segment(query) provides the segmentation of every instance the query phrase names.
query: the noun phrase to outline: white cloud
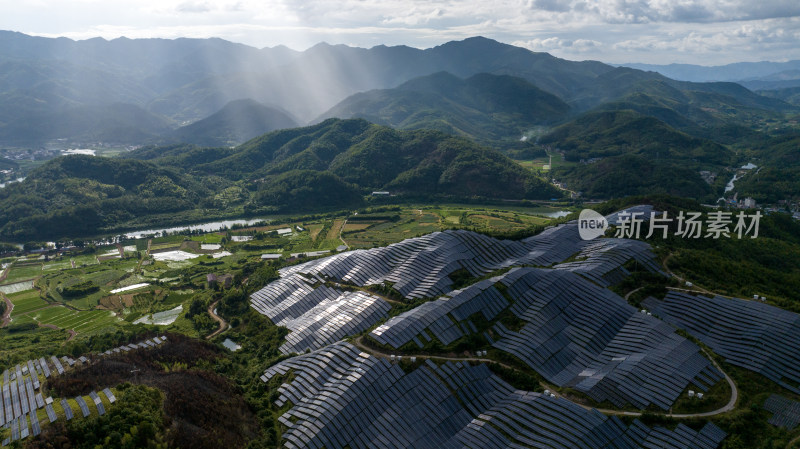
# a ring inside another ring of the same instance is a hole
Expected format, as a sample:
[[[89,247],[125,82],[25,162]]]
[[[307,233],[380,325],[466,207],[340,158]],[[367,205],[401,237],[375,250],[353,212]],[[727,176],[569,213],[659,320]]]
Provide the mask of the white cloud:
[[[603,45],[599,41],[588,39],[564,39],[557,37],[550,37],[543,39],[533,39],[525,41],[515,41],[511,44],[522,47],[527,48],[533,51],[547,51],[563,49],[567,49],[576,52],[580,52],[593,51]]]
[[[282,44],[301,50],[320,42],[357,44],[361,46],[405,44],[425,48],[451,40],[480,35],[573,59],[596,59],[619,62],[640,60],[713,63],[746,60],[800,58],[800,0],[507,0],[503,1],[417,0],[305,0],[116,0],[112,2],[93,0],[33,0],[24,2],[4,2],[0,28],[42,35],[78,38],[101,37],[219,37],[260,47]]]

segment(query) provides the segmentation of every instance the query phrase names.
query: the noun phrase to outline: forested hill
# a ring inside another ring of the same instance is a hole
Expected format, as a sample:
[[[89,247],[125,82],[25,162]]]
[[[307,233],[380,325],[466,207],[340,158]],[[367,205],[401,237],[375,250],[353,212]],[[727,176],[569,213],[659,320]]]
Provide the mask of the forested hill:
[[[430,130],[403,131],[373,124],[361,119],[330,119],[316,125],[272,132],[229,150],[176,147],[170,149],[146,148],[131,152],[130,157],[153,161],[160,165],[177,167],[199,176],[220,175],[227,179],[257,181],[265,186],[275,176],[298,170],[326,172],[365,191],[386,190],[400,194],[474,196],[521,199],[541,199],[559,196],[553,188],[501,154],[465,139]]]
[[[130,159],[110,159],[85,156],[67,156],[54,159],[31,173],[26,180],[0,190],[0,202],[7,206],[0,213],[0,238],[17,241],[93,235],[119,229],[202,219],[218,216],[267,214],[284,211],[316,211],[359,206],[373,190],[387,190],[396,195],[432,199],[440,198],[545,199],[562,196],[554,187],[498,152],[467,140],[435,131],[399,131],[358,119],[346,120],[331,119],[314,126],[274,131],[234,148],[203,148],[191,146],[148,147],[129,153]]]
[[[588,198],[610,198],[651,193],[665,193],[677,196],[714,201],[721,193],[702,178],[699,172],[703,170],[720,172],[734,161],[733,152],[724,146],[708,140],[691,136],[677,130],[658,119],[629,110],[591,112],[585,114],[542,137],[540,142],[557,147],[566,161],[578,164],[556,168],[553,175],[566,182],[571,189],[582,192]]]
[[[557,123],[570,111],[570,107],[559,98],[538,88],[524,79],[507,75],[479,74],[463,79],[446,72],[439,73],[414,79],[392,89],[374,90],[356,94],[347,98],[322,115],[321,118],[360,118],[402,129],[435,129],[484,141],[517,140],[533,126]]]

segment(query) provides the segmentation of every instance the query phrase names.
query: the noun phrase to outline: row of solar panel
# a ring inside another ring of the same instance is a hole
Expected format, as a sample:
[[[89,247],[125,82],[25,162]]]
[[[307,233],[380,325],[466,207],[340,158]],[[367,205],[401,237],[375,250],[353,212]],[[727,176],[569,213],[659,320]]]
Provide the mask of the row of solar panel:
[[[446,345],[465,335],[476,331],[467,318],[478,312],[489,322],[507,308],[526,325],[513,333],[499,322],[494,328],[493,346],[515,355],[550,381],[560,386],[568,386],[584,392],[599,402],[609,401],[619,407],[630,404],[642,409],[652,404],[667,410],[690,383],[705,391],[722,379],[722,375],[700,352],[698,347],[675,333],[673,328],[657,319],[640,314],[622,298],[608,290],[566,271],[529,268],[514,268],[502,276],[481,282],[392,318],[371,332],[370,336],[380,343],[399,348],[413,341],[422,347],[421,340],[436,338]],[[511,303],[493,285],[498,282],[504,286]]]
[[[725,358],[727,362],[761,374],[794,393],[800,393],[800,348],[797,344],[800,339],[800,315],[763,303],[741,299],[718,297],[694,296],[684,292],[670,291],[662,301],[650,297],[642,302],[651,312],[667,322],[685,330]]]
[[[43,376],[46,379],[57,373],[61,376],[65,371],[64,366],[54,355],[49,358],[55,371],[51,371],[50,367],[44,357],[21,364],[10,370],[6,370],[3,375],[3,382],[0,382],[0,391],[2,395],[0,399],[0,426],[22,417],[24,415],[45,407],[45,402],[40,392],[35,392],[41,388],[39,376]],[[155,347],[167,341],[166,335],[147,340],[143,342],[126,345],[107,351],[99,355],[101,357],[120,352],[125,352],[136,349]],[[81,356],[76,360],[65,356],[61,359],[71,366],[77,363],[86,363],[90,360],[85,356]]]
[[[348,447],[356,448],[389,447],[439,448],[476,447],[598,448],[618,448],[715,449],[726,434],[711,423],[697,432],[683,425],[675,429],[649,428],[638,421],[628,427],[617,418],[609,418],[594,410],[587,410],[566,400],[541,394],[516,390],[495,375],[484,365],[473,366],[462,362],[437,365],[429,361],[407,374],[397,365],[361,352],[349,343],[337,343],[314,352],[289,359],[267,369],[261,379],[266,382],[278,375],[294,374],[292,380],[279,388],[278,407],[291,401],[292,407],[278,419],[288,428],[284,435],[284,447]]]
[[[46,361],[43,357],[36,360],[29,360],[23,365],[17,365],[14,369],[5,371],[3,375],[3,382],[0,382],[0,390],[2,394],[0,398],[0,426],[10,422],[15,419],[34,410],[44,407],[44,401],[41,394],[35,391],[41,388],[39,376],[49,378],[52,374]],[[62,374],[64,370],[57,358],[51,357],[51,361],[58,373]]]
[[[764,409],[774,414],[769,420],[769,423],[776,426],[785,428],[791,431],[800,423],[800,402],[794,401],[773,393],[765,402]]]
[[[15,441],[25,439],[29,436],[35,437],[41,434],[41,426],[35,408],[12,420],[7,423],[3,427],[11,429],[11,436],[0,443],[1,446],[6,446]],[[42,403],[41,408],[45,408],[49,423],[57,422],[57,414],[53,406],[52,398],[48,398],[47,404]],[[66,399],[61,399],[60,404],[66,420],[68,421],[74,418],[72,407]],[[90,395],[100,416],[104,415],[106,411],[103,403],[99,396],[96,392],[92,391]],[[91,413],[83,397],[76,397],[75,399],[81,411],[82,417],[88,417]],[[102,391],[111,405],[117,400],[112,392],[107,388]],[[28,424],[30,418],[30,429]]]

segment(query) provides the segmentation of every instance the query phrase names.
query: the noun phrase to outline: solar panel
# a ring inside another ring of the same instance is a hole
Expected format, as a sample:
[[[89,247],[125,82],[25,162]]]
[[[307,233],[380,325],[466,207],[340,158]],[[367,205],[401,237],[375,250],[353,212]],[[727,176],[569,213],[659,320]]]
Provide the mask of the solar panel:
[[[261,380],[268,382],[273,376],[294,372],[293,380],[280,386],[276,405],[280,407],[290,401],[294,405],[278,419],[287,429],[283,436],[283,447],[339,447],[364,448],[381,447],[436,448],[487,447],[588,448],[662,448],[667,449],[716,448],[727,435],[711,422],[697,432],[681,424],[674,430],[647,427],[637,420],[628,426],[616,417],[608,417],[594,410],[589,410],[561,398],[553,398],[539,393],[516,390],[493,374],[485,365],[472,366],[462,362],[437,365],[428,360],[420,367],[407,373],[397,365],[361,352],[354,346],[342,342],[280,362],[266,370]]]
[[[116,403],[116,398],[109,388],[106,388],[102,390],[108,399],[110,404],[113,404],[115,401]]]
[[[792,431],[800,422],[800,402],[790,400],[776,394],[772,394],[765,402],[764,409],[774,414],[769,420],[770,424]]]
[[[64,369],[61,363],[55,356],[51,356],[51,360],[56,369],[58,374],[61,375],[64,373]]]
[[[662,301],[650,297],[642,304],[666,322],[685,330],[708,346],[732,364],[761,374],[794,393],[800,393],[800,372],[797,368],[800,364],[800,354],[796,342],[800,341],[800,315],[759,302],[719,297],[694,296],[683,292],[670,291]]]
[[[67,421],[73,419],[73,412],[71,406],[67,400],[66,399],[62,399],[60,403],[65,413],[65,417]]]
[[[85,401],[82,396],[79,396],[75,398],[75,399],[78,404],[84,418],[89,416],[90,414],[87,403]]]
[[[106,412],[105,413],[105,408],[101,400],[98,395],[95,391],[90,392],[90,396],[96,407],[100,416],[104,415]]]
[[[28,418],[27,413],[21,416],[18,420],[19,424],[19,439],[22,440],[27,438],[30,434],[30,429],[28,425]]]
[[[31,435],[35,437],[41,434],[41,429],[37,414],[35,411],[30,414],[31,426]]]
[[[57,415],[54,409],[52,404],[47,404],[45,408],[50,423],[54,423],[57,419]]]

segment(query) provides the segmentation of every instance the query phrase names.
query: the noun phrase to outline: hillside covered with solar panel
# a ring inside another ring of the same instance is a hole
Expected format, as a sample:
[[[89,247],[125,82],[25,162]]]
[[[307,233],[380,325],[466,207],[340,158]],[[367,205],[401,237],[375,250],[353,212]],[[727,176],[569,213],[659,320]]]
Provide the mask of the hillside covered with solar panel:
[[[613,289],[641,271],[668,280],[672,275],[665,272],[648,242],[610,237],[582,241],[574,221],[521,240],[503,240],[468,231],[443,231],[378,248],[350,251],[281,268],[279,278],[250,295],[250,307],[288,330],[282,360],[262,373],[260,381],[279,388],[273,405],[283,411],[278,419],[286,428],[282,443],[288,447],[543,447],[718,448],[728,434],[707,419],[735,410],[736,385],[703,345],[737,365],[734,356],[746,350],[764,354],[759,365],[737,363],[780,382],[791,378],[797,352],[772,342],[790,339],[793,313],[772,307],[764,319],[785,323],[769,331],[756,321],[742,327],[741,334],[717,331],[726,338],[714,337],[714,329],[736,320],[737,306],[715,306],[693,301],[691,310],[674,302],[681,294],[672,289],[663,301],[650,297],[635,307]],[[646,425],[641,421],[647,416],[664,416],[679,426]],[[619,214],[607,217],[614,224]]]

